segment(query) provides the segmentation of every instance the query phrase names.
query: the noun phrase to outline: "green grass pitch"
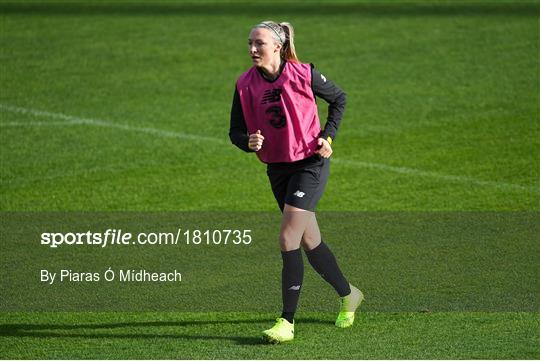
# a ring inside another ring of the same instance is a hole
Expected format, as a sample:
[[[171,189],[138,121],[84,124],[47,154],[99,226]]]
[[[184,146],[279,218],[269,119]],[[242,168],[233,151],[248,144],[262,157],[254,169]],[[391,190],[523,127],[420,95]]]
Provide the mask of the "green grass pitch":
[[[262,163],[232,146],[228,139],[229,112],[236,78],[251,65],[247,52],[247,36],[251,26],[265,19],[290,22],[295,26],[297,51],[301,61],[314,63],[326,77],[336,82],[349,95],[346,113],[333,147],[332,175],[318,210],[346,212],[488,212],[537,214],[539,207],[540,105],[540,6],[538,2],[441,1],[425,2],[340,1],[336,2],[198,2],[8,2],[0,1],[0,162],[1,212],[6,212],[131,211],[260,211],[277,212]],[[512,266],[526,271],[530,299],[523,309],[510,297],[494,308],[424,312],[414,307],[385,312],[367,303],[358,323],[350,330],[337,330],[332,324],[335,313],[299,310],[294,344],[275,346],[261,344],[260,331],[269,326],[279,310],[279,298],[274,312],[0,312],[0,357],[19,359],[165,359],[169,358],[404,359],[539,359],[540,320],[538,312],[538,236],[520,241],[521,249],[493,248],[490,255],[510,255],[497,274],[502,283],[520,282]],[[328,236],[345,270],[355,270],[355,260],[361,259],[384,282],[384,271],[378,273],[369,259],[385,261],[385,253],[349,255],[346,244],[337,231]],[[265,272],[255,266],[279,257],[277,244],[267,252],[244,259],[254,272]],[[391,255],[394,275],[409,262],[410,247],[406,246]],[[421,283],[407,286],[411,305],[434,285]],[[478,258],[478,269],[497,269],[488,256]],[[426,241],[425,247],[436,254],[436,239]],[[325,103],[319,100],[321,121],[326,117]],[[376,278],[364,281],[368,288],[379,283]],[[496,288],[486,284],[486,294],[496,294]],[[306,278],[325,287],[311,272]],[[194,291],[189,298],[194,304],[200,295]]]

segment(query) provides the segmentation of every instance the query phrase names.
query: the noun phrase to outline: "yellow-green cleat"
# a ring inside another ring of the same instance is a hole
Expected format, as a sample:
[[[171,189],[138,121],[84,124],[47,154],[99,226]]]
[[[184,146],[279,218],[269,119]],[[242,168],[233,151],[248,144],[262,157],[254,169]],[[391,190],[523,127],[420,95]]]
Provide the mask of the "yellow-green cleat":
[[[271,343],[276,344],[284,342],[291,341],[294,339],[294,322],[292,323],[288,322],[285,318],[277,318],[275,325],[271,328],[267,330],[263,331],[263,337],[267,342]]]
[[[347,296],[340,298],[341,308],[340,306],[340,311],[336,320],[335,325],[340,328],[346,328],[352,326],[354,322],[356,309],[358,308],[364,299],[364,295],[361,291],[352,285],[350,285],[351,293]]]

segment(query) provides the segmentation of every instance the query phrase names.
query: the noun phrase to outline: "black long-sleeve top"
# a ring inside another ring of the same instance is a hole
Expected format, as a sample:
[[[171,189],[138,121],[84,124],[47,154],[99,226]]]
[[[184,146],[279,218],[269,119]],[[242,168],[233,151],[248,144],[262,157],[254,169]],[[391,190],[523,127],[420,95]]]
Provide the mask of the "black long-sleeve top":
[[[329,104],[327,120],[325,125],[319,136],[325,139],[329,138],[335,139],[337,131],[344,113],[346,102],[346,93],[324,76],[311,63],[312,88],[314,95],[323,99]],[[248,141],[249,137],[238,91],[235,86],[235,91],[231,111],[229,136],[232,143],[241,149],[247,152],[253,152],[248,146]],[[280,72],[284,69],[285,61],[280,66]],[[258,69],[265,78],[266,78],[262,70]]]

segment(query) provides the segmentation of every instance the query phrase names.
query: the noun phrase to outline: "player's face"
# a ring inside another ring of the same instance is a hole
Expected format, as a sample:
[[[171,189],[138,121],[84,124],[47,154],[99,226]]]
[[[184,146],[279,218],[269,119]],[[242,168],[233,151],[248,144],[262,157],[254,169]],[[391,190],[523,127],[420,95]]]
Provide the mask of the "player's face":
[[[275,42],[271,34],[271,30],[263,28],[254,28],[251,32],[248,39],[248,48],[250,56],[254,65],[258,67],[262,67],[270,64],[276,55],[276,53],[279,57],[280,45]]]

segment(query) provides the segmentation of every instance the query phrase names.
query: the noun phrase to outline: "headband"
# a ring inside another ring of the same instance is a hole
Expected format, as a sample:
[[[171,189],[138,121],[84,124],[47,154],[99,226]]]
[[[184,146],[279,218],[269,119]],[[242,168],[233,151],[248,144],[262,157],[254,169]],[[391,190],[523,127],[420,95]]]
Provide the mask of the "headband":
[[[281,35],[277,32],[275,28],[266,23],[260,23],[258,26],[258,27],[263,26],[272,30],[278,37],[282,44],[285,43],[286,39],[282,39]]]

